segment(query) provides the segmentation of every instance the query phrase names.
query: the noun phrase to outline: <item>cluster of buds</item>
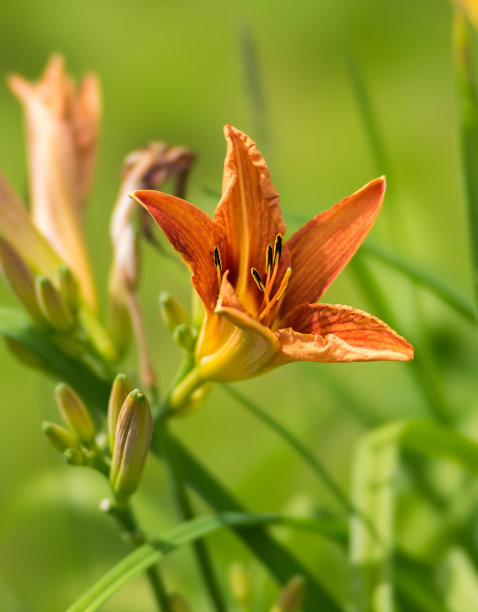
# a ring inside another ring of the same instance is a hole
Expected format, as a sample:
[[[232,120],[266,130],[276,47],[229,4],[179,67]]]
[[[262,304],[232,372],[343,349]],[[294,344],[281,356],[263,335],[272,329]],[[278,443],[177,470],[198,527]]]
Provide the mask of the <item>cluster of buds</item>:
[[[54,447],[63,452],[68,463],[74,465],[91,467],[101,472],[108,477],[116,502],[121,505],[125,504],[138,487],[150,445],[153,427],[151,413],[146,396],[139,389],[134,389],[126,376],[119,373],[113,384],[108,407],[108,449],[102,450],[97,442],[97,433],[90,415],[85,405],[72,388],[62,382],[56,389],[56,402],[68,429],[50,421],[43,424],[43,431]]]
[[[229,584],[232,595],[235,601],[245,610],[250,609],[253,595],[251,574],[247,567],[241,562],[234,562],[229,569]],[[299,575],[291,578],[283,587],[280,592],[277,600],[269,612],[300,612],[304,601],[305,587],[305,581],[303,577]]]

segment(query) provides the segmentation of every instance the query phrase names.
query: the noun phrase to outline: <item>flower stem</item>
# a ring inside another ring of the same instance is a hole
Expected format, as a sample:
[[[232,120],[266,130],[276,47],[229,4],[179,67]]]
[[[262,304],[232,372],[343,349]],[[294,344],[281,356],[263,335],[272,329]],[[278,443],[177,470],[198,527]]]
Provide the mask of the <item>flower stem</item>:
[[[115,518],[126,538],[135,549],[146,543],[146,538],[139,528],[133,513],[129,505],[124,505],[108,500],[109,504],[105,511]],[[152,566],[147,570],[146,574],[158,606],[158,609],[162,612],[170,612],[170,607],[166,589],[163,583],[161,575],[157,566]]]
[[[159,432],[160,439],[159,443],[163,457],[168,468],[171,484],[181,516],[185,520],[193,519],[195,515],[191,502],[189,498],[184,478],[180,464],[176,455],[176,449],[169,441],[169,434],[167,426],[166,417],[170,411],[166,410],[162,414],[163,416],[156,425],[156,432]],[[193,549],[200,572],[211,601],[214,605],[214,609],[218,612],[227,612],[227,608],[215,574],[208,550],[203,540],[198,540],[193,543]]]

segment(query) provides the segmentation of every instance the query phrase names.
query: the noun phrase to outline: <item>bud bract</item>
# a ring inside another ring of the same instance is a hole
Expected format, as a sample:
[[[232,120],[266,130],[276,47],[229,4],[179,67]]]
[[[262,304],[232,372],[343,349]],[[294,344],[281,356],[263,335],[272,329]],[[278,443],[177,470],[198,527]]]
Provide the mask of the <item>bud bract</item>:
[[[128,378],[125,374],[118,374],[116,377],[111,390],[108,407],[108,442],[111,453],[113,453],[117,424],[120,412],[124,402],[129,394],[133,389],[132,385]]]
[[[37,299],[43,314],[51,326],[61,331],[66,331],[72,327],[74,320],[71,312],[63,296],[48,278],[44,276],[37,276],[35,286]]]
[[[45,435],[52,445],[60,451],[64,452],[68,449],[77,447],[78,441],[76,437],[68,430],[52,422],[44,422],[42,425],[42,430]]]
[[[136,389],[127,396],[120,412],[117,424],[112,462],[110,476],[110,482],[116,498],[121,503],[125,502],[138,487],[150,445],[153,427],[151,413],[147,399],[143,393]]]
[[[77,448],[69,448],[64,452],[64,456],[66,461],[69,465],[76,466],[81,466],[85,465],[85,457],[81,449]]]
[[[173,337],[175,341],[180,347],[189,352],[193,352],[194,350],[197,338],[197,333],[195,329],[190,325],[184,323],[179,325],[175,328],[173,333]]]
[[[305,587],[305,580],[302,576],[298,575],[290,579],[288,583],[284,586],[276,603],[270,612],[299,612],[303,606]]]
[[[76,436],[79,442],[87,447],[91,447],[95,445],[95,429],[92,421],[87,409],[81,400],[71,387],[61,382],[56,388],[56,400],[61,413],[71,430]]]

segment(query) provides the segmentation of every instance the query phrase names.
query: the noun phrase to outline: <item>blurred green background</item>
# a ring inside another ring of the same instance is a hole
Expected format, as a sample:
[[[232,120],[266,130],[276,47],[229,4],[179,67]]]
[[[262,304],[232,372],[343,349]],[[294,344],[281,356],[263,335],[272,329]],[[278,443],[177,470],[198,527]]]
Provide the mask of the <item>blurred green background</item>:
[[[216,203],[210,191],[219,191],[224,157],[223,124],[230,122],[253,137],[266,158],[288,222],[288,236],[305,219],[328,207],[380,174],[387,173],[388,191],[382,213],[368,240],[431,272],[472,302],[467,223],[460,185],[451,43],[452,9],[445,0],[294,2],[147,1],[123,2],[85,0],[80,3],[53,1],[1,4],[0,15],[0,166],[22,196],[26,193],[25,138],[20,108],[4,83],[11,71],[36,80],[52,52],[61,52],[75,77],[94,70],[101,80],[104,106],[99,163],[87,219],[87,234],[104,309],[111,252],[107,223],[117,191],[124,155],[154,139],[188,146],[198,154],[188,187],[188,199],[211,213]],[[53,383],[15,361],[2,343],[0,347],[2,414],[0,430],[0,609],[52,611],[63,609],[128,551],[110,520],[98,511],[98,503],[109,491],[96,474],[65,466],[40,433],[42,419],[58,420],[53,400]],[[344,490],[348,489],[354,446],[365,428],[402,416],[432,414],[411,364],[379,363],[340,365],[295,364],[236,386],[292,430],[322,460]],[[174,431],[245,504],[257,511],[324,509],[343,512],[332,496],[276,437],[217,386],[201,411],[174,424]],[[473,435],[473,415],[478,405],[474,376],[477,364],[474,330],[447,307],[386,266],[366,258],[398,324],[398,331],[418,347],[430,368],[436,390],[465,431]],[[145,245],[141,294],[160,384],[165,389],[181,358],[158,314],[157,295],[166,289],[188,305],[191,291],[187,271]],[[151,458],[134,504],[149,534],[156,535],[177,521],[162,464]],[[425,501],[418,506],[411,482],[400,482],[399,535],[404,546],[432,556],[437,514]],[[321,539],[284,530],[279,534],[334,593],[340,591],[348,579],[339,551]],[[259,594],[256,610],[265,610],[278,589],[231,534],[221,533],[209,539],[221,580],[225,585],[228,565],[237,558],[251,564]],[[163,567],[168,584],[186,595],[197,611],[208,611],[189,551],[183,550],[168,558]],[[388,159],[386,167],[375,158],[352,83],[347,57],[351,58],[367,90]],[[111,611],[154,610],[145,579],[135,579],[104,608]],[[371,310],[370,302],[348,269],[327,292],[326,301]],[[438,485],[445,499],[451,497],[456,472],[441,471]],[[3,284],[0,288],[1,304],[16,303]],[[257,67],[259,88],[248,84]],[[133,352],[125,368],[136,367]]]

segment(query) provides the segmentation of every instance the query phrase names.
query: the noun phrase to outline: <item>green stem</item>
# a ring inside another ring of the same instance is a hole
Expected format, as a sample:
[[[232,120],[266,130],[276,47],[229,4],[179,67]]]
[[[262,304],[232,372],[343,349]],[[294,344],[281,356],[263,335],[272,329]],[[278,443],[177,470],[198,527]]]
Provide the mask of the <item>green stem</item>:
[[[115,502],[110,502],[111,504],[107,509],[107,513],[114,517],[128,540],[135,549],[138,548],[147,542],[146,538],[140,530],[134,515],[129,505],[122,505]],[[162,612],[170,612],[170,608],[169,601],[166,589],[163,583],[161,575],[157,566],[152,566],[147,569],[146,574],[158,606],[158,609]]]
[[[160,420],[155,429],[159,438],[159,443],[164,458],[168,468],[171,484],[181,516],[185,520],[189,520],[195,517],[194,511],[188,495],[181,465],[178,459],[175,446],[170,443],[169,433],[167,426],[166,417],[171,411],[164,411],[164,418]],[[201,575],[213,606],[217,612],[227,612],[227,608],[217,580],[206,544],[203,540],[198,540],[193,543],[193,549],[199,569]]]

